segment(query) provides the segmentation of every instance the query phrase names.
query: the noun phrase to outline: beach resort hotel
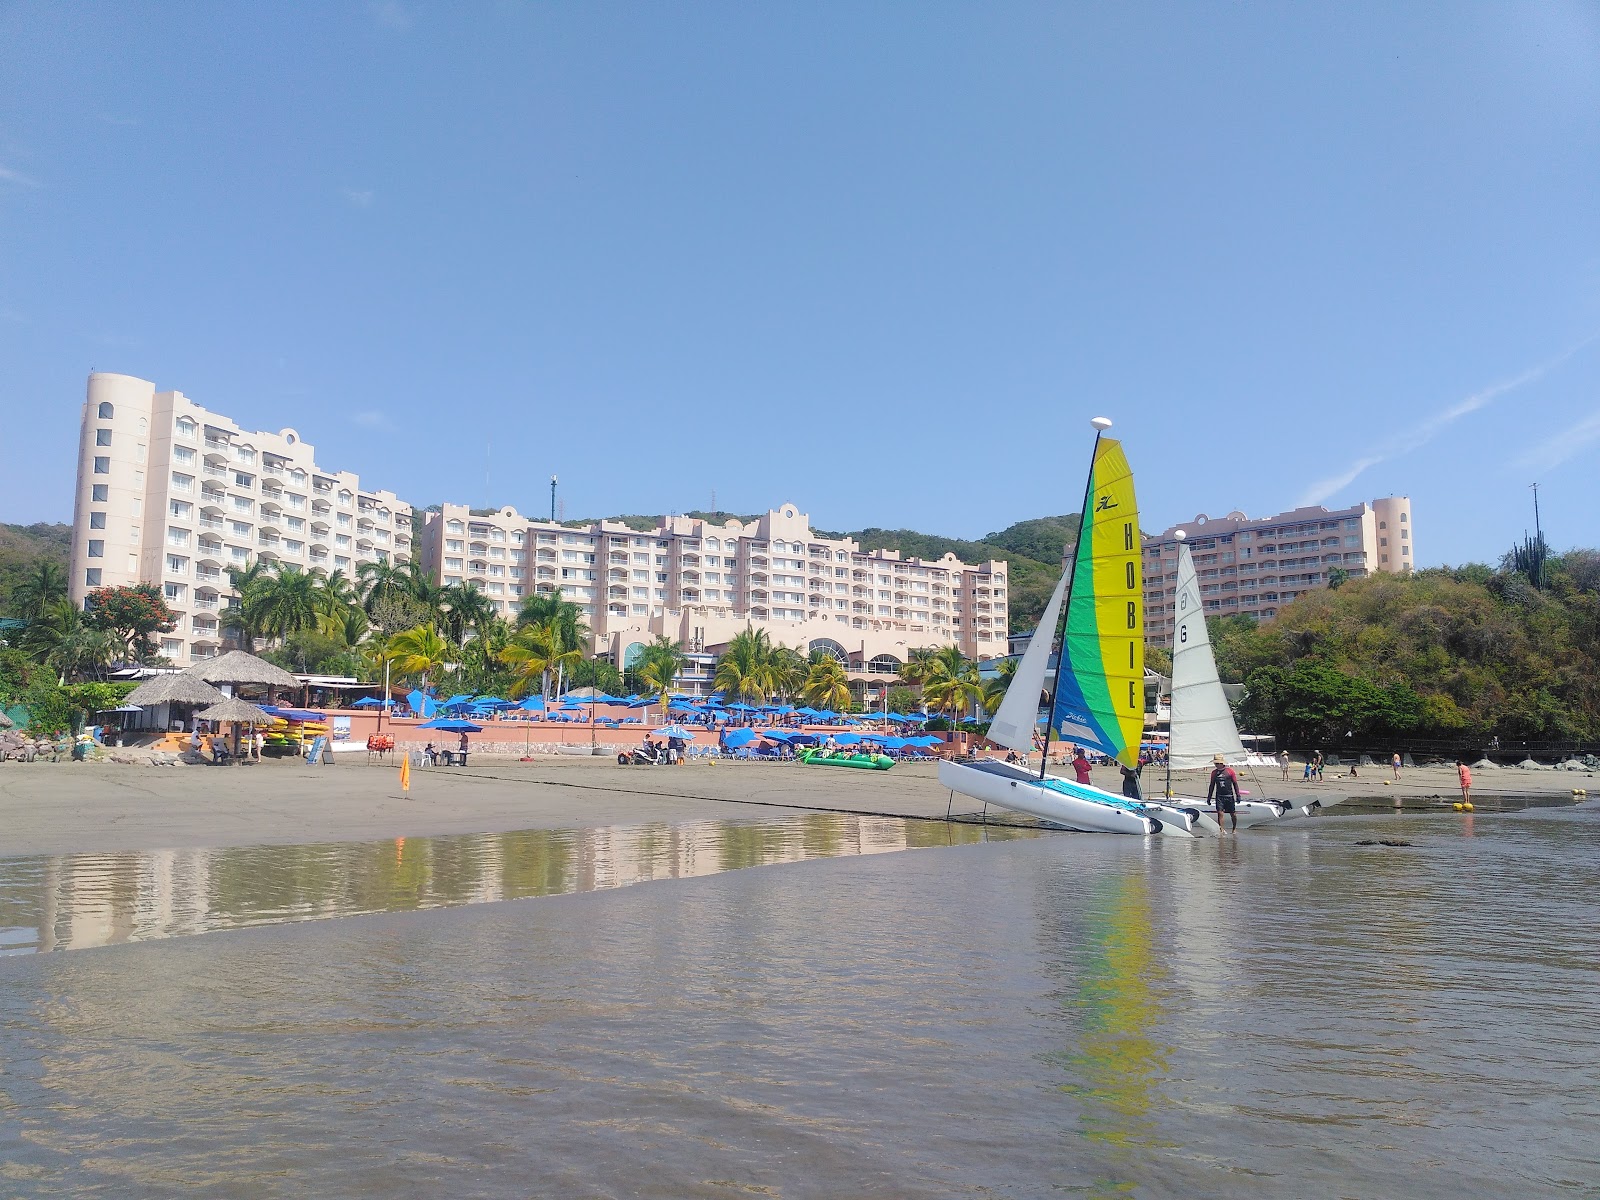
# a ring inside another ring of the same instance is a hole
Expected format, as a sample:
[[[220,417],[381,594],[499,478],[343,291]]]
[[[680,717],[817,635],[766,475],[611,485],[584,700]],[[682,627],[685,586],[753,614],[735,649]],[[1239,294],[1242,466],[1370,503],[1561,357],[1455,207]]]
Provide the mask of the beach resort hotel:
[[[160,639],[160,653],[180,667],[214,656],[230,646],[218,615],[238,599],[227,573],[259,561],[283,560],[305,570],[340,571],[353,578],[363,562],[406,561],[412,557],[412,507],[392,492],[365,487],[355,474],[318,466],[313,446],[292,429],[253,432],[173,391],[158,392],[153,383],[118,373],[90,374],[81,427],[68,595],[79,606],[95,587],[152,583],[161,588],[178,626]]]
[[[972,658],[1000,657],[1007,653],[1007,565],[999,560],[967,565],[951,555],[930,562],[888,550],[866,551],[853,539],[820,536],[794,504],[784,504],[748,521],[667,516],[645,531],[614,520],[572,525],[530,519],[511,508],[479,510],[449,504],[423,513],[419,556],[431,574],[445,584],[476,583],[508,616],[529,594],[557,594],[579,606],[598,655],[626,670],[650,640],[663,635],[682,644],[691,661],[680,679],[687,693],[707,694],[716,654],[746,626],[764,628],[775,644],[829,652],[841,661],[858,689],[897,676],[911,649],[955,645]]]
[[[274,560],[354,577],[363,563],[417,559],[438,583],[473,583],[510,619],[528,595],[557,594],[579,606],[597,654],[626,669],[648,641],[664,635],[682,644],[691,659],[681,679],[685,692],[707,693],[716,653],[748,625],[765,629],[776,644],[836,655],[859,690],[895,677],[912,649],[953,645],[978,659],[1004,656],[1007,648],[1007,566],[1002,561],[966,564],[951,555],[931,562],[818,535],[795,505],[785,504],[751,520],[716,522],[671,515],[645,531],[615,520],[573,525],[529,519],[511,508],[479,510],[449,503],[422,514],[416,546],[412,504],[317,463],[314,448],[295,430],[253,431],[175,391],[158,391],[151,382],[118,373],[93,373],[82,412],[69,593],[79,606],[94,587],[150,583],[159,586],[179,623],[159,642],[162,655],[182,667],[232,647],[219,615],[238,601],[228,571]]]

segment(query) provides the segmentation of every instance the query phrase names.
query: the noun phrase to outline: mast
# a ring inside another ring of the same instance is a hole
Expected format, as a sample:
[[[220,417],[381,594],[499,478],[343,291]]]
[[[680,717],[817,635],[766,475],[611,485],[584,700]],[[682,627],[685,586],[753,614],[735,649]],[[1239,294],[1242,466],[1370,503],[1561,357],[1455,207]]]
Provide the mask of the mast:
[[[1052,637],[1057,648],[1057,664],[1052,683],[1039,777],[1042,781],[1046,777],[1050,739],[1054,726],[1054,718],[1062,671],[1065,665],[1065,629],[1071,604],[1072,593],[1076,580],[1076,560],[1081,547],[1093,492],[1094,472],[1100,441],[1105,431],[1112,426],[1112,420],[1104,417],[1094,417],[1090,423],[1096,432],[1095,441],[1091,451],[1091,463],[1086,478],[1083,501],[1080,511],[1080,524],[1077,544],[1074,549],[1072,574],[1069,578],[1065,595]]]

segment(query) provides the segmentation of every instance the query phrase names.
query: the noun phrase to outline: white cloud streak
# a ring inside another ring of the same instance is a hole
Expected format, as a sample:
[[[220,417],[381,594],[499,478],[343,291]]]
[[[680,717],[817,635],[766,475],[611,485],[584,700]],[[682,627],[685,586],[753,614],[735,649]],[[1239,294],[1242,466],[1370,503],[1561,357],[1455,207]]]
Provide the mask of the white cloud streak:
[[[349,188],[341,188],[341,194],[352,206],[360,208],[369,208],[375,200],[375,190],[361,190]]]
[[[36,188],[41,186],[38,180],[19,171],[0,165],[0,183],[9,183],[32,188]]]
[[[1526,450],[1516,461],[1517,467],[1533,469],[1552,469],[1583,452],[1591,445],[1600,441],[1600,409],[1559,434]]]
[[[1399,449],[1368,454],[1357,459],[1338,472],[1311,484],[1298,502],[1302,506],[1319,504],[1340,492],[1371,467],[1415,450],[1464,417],[1491,405],[1502,397],[1537,380],[1569,359],[1600,336],[1597,332],[1586,337],[1560,354],[1513,377],[1493,384],[1436,413],[1393,441]]]
[[[394,432],[396,427],[387,414],[377,410],[364,410],[350,414],[348,418],[352,424],[368,430],[384,432]]]

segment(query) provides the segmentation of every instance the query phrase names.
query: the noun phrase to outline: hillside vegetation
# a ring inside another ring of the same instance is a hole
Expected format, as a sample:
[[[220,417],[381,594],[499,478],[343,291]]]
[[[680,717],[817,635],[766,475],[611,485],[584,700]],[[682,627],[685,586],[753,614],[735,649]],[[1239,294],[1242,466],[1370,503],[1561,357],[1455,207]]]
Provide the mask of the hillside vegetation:
[[[1390,733],[1420,737],[1600,741],[1600,551],[1575,550],[1547,561],[1538,588],[1519,571],[1478,565],[1420,570],[1408,576],[1379,575],[1351,581],[1334,590],[1307,593],[1282,609],[1275,621],[1259,627],[1240,617],[1211,622],[1223,680],[1247,684],[1242,719],[1252,727],[1302,743]]]
[[[64,574],[69,564],[71,525],[56,523],[41,523],[25,526],[0,523],[0,615],[12,615],[12,591],[32,564],[42,559],[58,564]]]

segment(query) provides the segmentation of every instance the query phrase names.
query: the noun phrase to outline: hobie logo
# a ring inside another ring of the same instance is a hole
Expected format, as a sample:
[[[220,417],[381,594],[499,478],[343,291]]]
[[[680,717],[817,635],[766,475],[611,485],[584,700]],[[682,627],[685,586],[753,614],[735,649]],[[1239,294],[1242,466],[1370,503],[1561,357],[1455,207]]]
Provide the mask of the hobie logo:
[[[1108,493],[1099,498],[1094,511],[1099,512],[1108,511],[1117,507],[1117,503],[1113,500],[1112,495]]]

